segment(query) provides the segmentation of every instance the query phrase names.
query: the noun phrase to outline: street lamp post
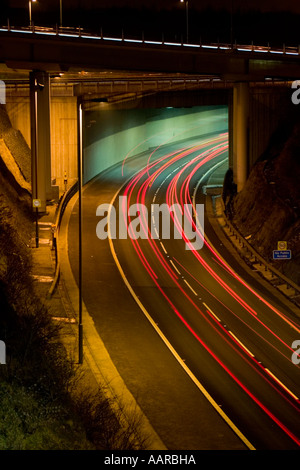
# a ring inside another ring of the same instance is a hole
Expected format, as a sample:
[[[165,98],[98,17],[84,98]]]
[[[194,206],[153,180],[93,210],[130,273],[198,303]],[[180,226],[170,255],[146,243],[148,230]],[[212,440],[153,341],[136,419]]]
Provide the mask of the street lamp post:
[[[82,194],[83,178],[83,159],[84,137],[84,102],[107,102],[106,98],[97,98],[85,101],[80,94],[77,98],[77,137],[78,149],[77,154],[78,176],[78,187],[79,219],[78,229],[79,255],[79,261],[78,265],[79,269],[78,290],[79,294],[78,334],[78,360],[79,364],[83,364],[83,252],[83,239],[82,235],[83,221]]]
[[[77,112],[78,146],[78,169],[79,203],[79,285],[79,309],[78,330],[78,334],[79,364],[83,364],[83,334],[82,311],[83,306],[82,291],[82,169],[83,147],[83,105],[81,97],[77,97]]]
[[[231,48],[233,48],[233,0],[231,0],[231,4],[230,19],[230,34]]]
[[[36,2],[36,0],[29,0],[29,21],[31,27],[32,25],[32,2]]]
[[[62,0],[60,0],[60,27],[62,27]]]
[[[185,3],[186,9],[186,41],[188,44],[189,40],[189,1],[187,0],[180,0],[181,3]]]
[[[33,201],[33,205],[35,212],[36,243],[36,248],[40,247],[39,246],[39,232],[38,221],[39,217],[38,208],[38,167],[38,131],[37,126],[38,122],[37,101],[38,103],[37,92],[38,88],[37,84],[37,80],[32,71],[30,74],[30,103],[31,120],[30,118],[31,126],[31,152],[32,158],[31,162],[32,178],[33,191],[32,192]]]

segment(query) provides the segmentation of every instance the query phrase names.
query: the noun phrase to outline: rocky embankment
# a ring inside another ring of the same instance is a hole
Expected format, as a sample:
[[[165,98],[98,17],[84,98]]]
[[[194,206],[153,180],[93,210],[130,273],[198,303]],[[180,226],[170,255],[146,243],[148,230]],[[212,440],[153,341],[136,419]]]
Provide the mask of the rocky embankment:
[[[8,206],[12,206],[14,212],[20,212],[21,216],[31,217],[31,152],[23,136],[20,131],[13,128],[4,105],[0,105],[0,194],[2,199],[6,201]]]
[[[117,411],[112,399],[107,397],[102,386],[95,383],[94,378],[70,359],[61,338],[59,325],[54,322],[42,295],[43,290],[34,281],[32,274],[33,257],[31,243],[33,225],[30,186],[30,150],[20,132],[12,127],[4,106],[0,104],[0,339],[6,346],[5,363],[0,363],[0,450],[135,450],[145,448],[146,440],[140,431],[139,416],[132,414],[124,426],[123,410]]]
[[[233,208],[232,222],[262,256],[297,284],[300,285],[300,118],[289,122],[275,133],[266,151],[255,164],[242,191],[233,198]],[[287,241],[287,247],[292,253],[292,260],[273,260],[273,250],[276,250],[278,241]]]

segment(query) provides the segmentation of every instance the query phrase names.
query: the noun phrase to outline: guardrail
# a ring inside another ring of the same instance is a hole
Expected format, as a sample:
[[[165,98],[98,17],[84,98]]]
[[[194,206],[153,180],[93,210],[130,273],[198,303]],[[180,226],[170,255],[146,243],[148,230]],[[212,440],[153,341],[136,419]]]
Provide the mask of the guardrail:
[[[62,219],[63,215],[68,203],[78,190],[78,181],[76,181],[63,195],[60,200],[56,210],[55,219],[53,226],[52,235],[53,233],[52,245],[55,251],[55,275],[47,296],[49,299],[53,294],[58,284],[60,273],[60,265],[58,245],[59,241],[59,232]]]
[[[244,249],[249,256],[241,254],[245,262],[249,265],[249,262],[253,268],[253,266],[258,264],[263,267],[265,271],[271,273],[271,284],[284,295],[285,295],[283,291],[278,288],[283,285],[287,285],[287,289],[294,289],[295,295],[291,296],[286,295],[286,297],[298,306],[300,305],[300,300],[298,301],[295,300],[296,297],[300,296],[300,286],[298,285],[282,273],[277,269],[269,264],[249,243],[242,235],[238,230],[228,219],[225,213],[225,209],[223,201],[221,197],[221,203],[222,217],[224,221],[225,225],[228,229],[230,234],[237,240],[240,245],[242,249]]]
[[[248,52],[259,53],[265,53],[298,56],[300,55],[300,44],[296,46],[287,46],[283,43],[282,48],[272,47],[269,43],[265,46],[259,45],[255,45],[252,40],[251,45],[240,45],[235,42],[231,44],[218,42],[205,44],[200,41],[199,44],[182,42],[174,42],[166,41],[165,42],[163,32],[161,41],[145,39],[143,32],[141,39],[125,37],[123,31],[122,32],[121,37],[112,37],[104,35],[102,30],[98,33],[88,31],[80,27],[61,27],[57,25],[54,27],[43,27],[34,25],[33,22],[31,26],[23,27],[17,27],[11,26],[9,20],[8,21],[7,25],[0,27],[0,31],[5,31],[14,33],[29,33],[33,34],[76,38],[98,40],[126,42],[130,43],[175,46],[182,46],[192,48],[198,48],[215,50]]]

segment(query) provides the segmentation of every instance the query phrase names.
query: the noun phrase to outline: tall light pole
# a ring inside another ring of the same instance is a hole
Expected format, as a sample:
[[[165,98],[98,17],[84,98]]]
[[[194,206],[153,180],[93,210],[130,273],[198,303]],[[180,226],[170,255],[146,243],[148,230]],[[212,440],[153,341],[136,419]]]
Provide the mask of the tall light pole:
[[[230,19],[230,34],[231,48],[233,48],[233,0],[231,0],[231,4]]]
[[[30,109],[31,117],[30,115],[31,131],[31,147],[32,159],[31,163],[33,194],[32,193],[33,201],[33,207],[35,210],[36,244],[36,248],[40,247],[39,246],[39,232],[38,221],[39,215],[38,210],[39,204],[38,195],[38,127],[37,129],[38,122],[37,101],[38,103],[37,93],[38,88],[37,79],[32,71],[30,74]]]
[[[79,364],[83,364],[83,333],[82,312],[83,308],[82,289],[82,170],[83,148],[83,106],[82,99],[79,95],[77,98],[77,118],[78,140],[78,175],[79,197],[79,285],[79,307],[78,330],[78,350],[79,359],[78,357]]]
[[[60,0],[60,27],[62,27],[62,0]]]
[[[29,0],[29,21],[31,27],[32,25],[32,2],[36,2],[36,0]]]
[[[187,0],[180,0],[181,3],[185,3],[186,9],[186,41],[188,44],[189,40],[189,1]]]
[[[78,318],[78,360],[79,364],[83,364],[83,233],[82,235],[83,224],[82,189],[83,185],[83,164],[84,142],[84,104],[90,102],[107,102],[106,98],[97,98],[84,101],[83,97],[79,95],[77,98],[77,137],[78,149],[77,154],[78,176],[78,188],[79,218],[78,231],[79,253],[79,261],[78,266],[79,270],[78,289],[79,293]]]

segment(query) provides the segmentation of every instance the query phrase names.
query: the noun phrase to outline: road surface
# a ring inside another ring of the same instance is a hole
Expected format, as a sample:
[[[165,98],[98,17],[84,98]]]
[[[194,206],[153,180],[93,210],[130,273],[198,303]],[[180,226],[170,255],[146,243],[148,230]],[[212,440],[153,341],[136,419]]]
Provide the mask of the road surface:
[[[299,403],[300,391],[299,369],[292,361],[292,342],[299,337],[300,330],[299,319],[286,307],[277,303],[251,281],[242,268],[234,271],[224,260],[228,254],[215,236],[205,210],[204,217],[205,239],[201,248],[192,249],[201,242],[200,211],[189,213],[181,221],[179,212],[170,212],[170,233],[175,235],[166,238],[158,226],[152,227],[154,204],[181,207],[202,204],[206,207],[206,201],[201,189],[216,169],[226,162],[228,149],[228,135],[224,133],[202,137],[195,141],[160,148],[118,165],[96,178],[85,188],[83,200],[83,215],[84,301],[118,369],[139,403],[169,449],[226,448],[285,449],[299,449],[300,439]],[[115,205],[109,214],[110,234],[114,239],[100,240],[96,235],[97,224],[105,219],[95,215],[98,206],[104,203]],[[69,234],[70,261],[76,278],[77,272],[77,211],[76,206],[70,221]],[[126,239],[119,239],[119,226],[128,228]],[[208,406],[212,409],[209,416],[201,412]],[[116,227],[112,224],[116,214]]]

